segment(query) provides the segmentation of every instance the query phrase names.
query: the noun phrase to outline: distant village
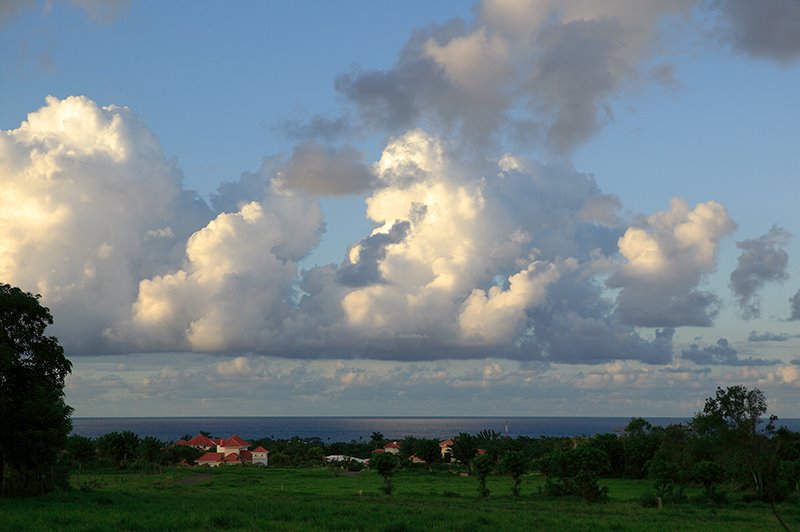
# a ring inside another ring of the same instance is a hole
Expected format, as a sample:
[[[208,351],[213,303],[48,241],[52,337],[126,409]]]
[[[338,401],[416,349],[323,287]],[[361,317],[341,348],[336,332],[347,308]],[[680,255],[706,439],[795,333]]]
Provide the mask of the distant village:
[[[234,434],[226,439],[209,437],[203,434],[199,434],[190,439],[176,441],[176,445],[191,447],[205,452],[194,462],[199,466],[217,467],[223,465],[241,465],[248,464],[264,466],[269,466],[269,451],[261,446],[250,449],[253,444]],[[346,462],[357,462],[367,465],[370,460],[344,455],[329,455],[324,457],[325,462],[329,463]],[[374,454],[380,453],[399,454],[401,447],[400,443],[396,441],[391,441],[371,451]],[[439,443],[442,462],[451,462],[453,439],[447,439]],[[422,459],[412,454],[408,459],[414,463],[425,463]],[[486,451],[478,449],[478,454],[482,454]]]

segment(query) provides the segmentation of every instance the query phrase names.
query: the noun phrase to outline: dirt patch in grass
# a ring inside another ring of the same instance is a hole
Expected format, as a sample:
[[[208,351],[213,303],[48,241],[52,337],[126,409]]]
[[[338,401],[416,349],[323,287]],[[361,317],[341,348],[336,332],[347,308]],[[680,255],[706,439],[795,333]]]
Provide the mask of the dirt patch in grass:
[[[176,484],[194,484],[208,480],[210,480],[215,475],[208,473],[198,473],[191,475],[176,481]]]

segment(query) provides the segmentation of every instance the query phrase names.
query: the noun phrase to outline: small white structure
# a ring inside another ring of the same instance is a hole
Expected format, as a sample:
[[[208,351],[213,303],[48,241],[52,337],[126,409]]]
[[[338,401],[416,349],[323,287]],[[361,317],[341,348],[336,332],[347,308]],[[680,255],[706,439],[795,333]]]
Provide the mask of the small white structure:
[[[260,446],[251,451],[252,461],[253,464],[259,464],[264,466],[268,466],[268,457],[269,451]]]
[[[367,460],[355,457],[344,455],[329,455],[324,457],[324,461],[327,463],[332,463],[349,462],[351,461],[359,463],[365,463]]]

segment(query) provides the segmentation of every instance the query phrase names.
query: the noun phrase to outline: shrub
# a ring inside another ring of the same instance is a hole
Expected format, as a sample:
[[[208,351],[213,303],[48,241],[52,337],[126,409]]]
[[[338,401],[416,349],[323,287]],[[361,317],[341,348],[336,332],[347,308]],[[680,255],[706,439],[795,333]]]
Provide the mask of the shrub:
[[[580,446],[573,449],[559,450],[549,454],[540,463],[541,470],[546,476],[545,493],[553,496],[576,495],[581,497],[590,502],[597,502],[607,498],[608,488],[599,486],[599,476],[605,473],[608,469],[608,457],[604,451],[590,446]]]

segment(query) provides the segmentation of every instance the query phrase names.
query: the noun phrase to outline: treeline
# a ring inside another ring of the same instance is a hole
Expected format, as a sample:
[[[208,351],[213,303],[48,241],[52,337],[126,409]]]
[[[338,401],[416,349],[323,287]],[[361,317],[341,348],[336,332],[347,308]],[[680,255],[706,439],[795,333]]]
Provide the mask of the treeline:
[[[451,451],[443,458],[439,439],[408,437],[399,440],[401,450],[397,456],[371,452],[389,441],[376,431],[368,441],[326,442],[319,438],[257,439],[252,443],[270,449],[269,464],[276,467],[322,466],[326,455],[341,455],[362,458],[379,458],[387,480],[396,468],[417,468],[430,470],[460,468],[478,478],[480,495],[489,495],[484,482],[489,474],[509,474],[512,478],[512,492],[518,494],[520,478],[527,472],[538,472],[545,476],[545,493],[555,496],[576,495],[590,501],[602,500],[608,495],[598,482],[605,477],[652,480],[652,491],[642,496],[644,504],[668,503],[685,499],[686,488],[697,487],[704,498],[716,503],[724,502],[731,490],[740,492],[744,499],[775,502],[798,496],[800,488],[800,434],[778,426],[776,418],[765,419],[766,401],[761,390],[732,386],[707,399],[703,410],[687,423],[656,426],[641,418],[633,418],[620,434],[603,434],[581,437],[525,437],[507,438],[495,431],[483,430],[476,434],[462,433],[454,437]],[[141,438],[130,432],[114,432],[94,439],[73,435],[68,440],[63,459],[74,469],[100,465],[146,471],[180,463],[193,464],[202,451],[149,437]],[[356,461],[338,465],[356,470],[365,467]]]

